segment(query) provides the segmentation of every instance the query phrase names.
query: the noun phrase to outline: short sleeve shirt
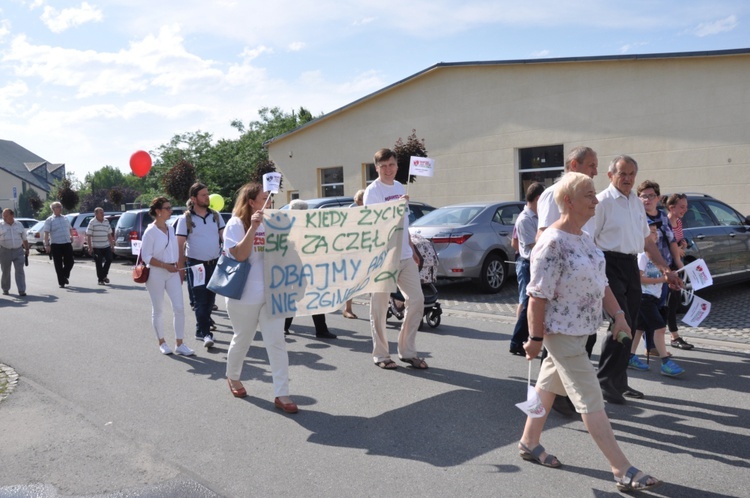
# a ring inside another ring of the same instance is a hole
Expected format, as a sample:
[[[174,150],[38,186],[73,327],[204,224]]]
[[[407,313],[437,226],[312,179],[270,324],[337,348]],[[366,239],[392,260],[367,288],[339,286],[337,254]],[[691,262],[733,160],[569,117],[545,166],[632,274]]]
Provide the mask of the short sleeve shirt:
[[[263,224],[260,224],[254,235],[253,248],[249,260],[251,267],[242,295],[239,301],[244,304],[259,304],[265,302],[264,267],[265,229]],[[246,231],[240,218],[234,216],[228,221],[224,234],[224,249],[227,256],[234,259],[229,250],[239,244],[245,236]]]
[[[650,260],[647,253],[643,252],[638,254],[638,265],[639,269],[643,274],[644,276],[652,278],[664,278],[662,273]],[[663,284],[641,284],[642,292],[656,297],[660,299],[662,292]]]
[[[17,249],[23,246],[23,241],[27,240],[27,233],[25,228],[20,222],[16,221],[11,225],[7,224],[4,220],[0,220],[0,247],[8,249]]]
[[[108,220],[105,219],[100,222],[95,218],[90,221],[86,231],[87,236],[92,236],[92,244],[93,248],[98,248],[98,249],[110,247],[109,236],[112,232],[111,226]]]
[[[527,206],[521,213],[517,219],[514,228],[516,236],[519,242],[519,255],[525,259],[530,259],[531,255],[531,251],[535,243],[538,218],[536,213]]]
[[[392,201],[400,199],[405,194],[405,190],[402,184],[395,180],[393,185],[386,185],[378,179],[370,184],[365,191],[364,198],[364,205],[370,205]],[[408,227],[409,223],[408,216],[405,215],[403,225],[403,237],[400,260],[412,258],[413,254],[410,243],[410,239]]]
[[[545,229],[557,221],[561,216],[560,210],[554,198],[554,194],[559,184],[557,182],[544,190],[540,196],[537,203],[538,229]],[[595,220],[593,216],[583,227],[583,231],[593,236],[595,227]]]
[[[186,237],[186,256],[192,259],[203,261],[208,261],[216,259],[220,255],[221,249],[220,237],[219,232],[225,227],[222,216],[218,216],[218,226],[211,210],[208,210],[205,217],[201,217],[191,210],[190,213],[191,222],[193,226],[188,236],[187,218],[184,214],[179,217],[176,227],[176,235]]]
[[[545,333],[577,336],[594,334],[602,322],[602,301],[607,283],[604,255],[595,245],[591,237],[585,232],[581,235],[574,235],[555,228],[545,230],[532,251],[531,264],[531,278],[526,290],[529,296],[546,299],[544,326]]]
[[[58,216],[53,215],[45,220],[44,228],[43,230],[50,233],[50,242],[53,244],[62,244],[71,243],[71,227],[70,223],[66,217],[62,215]]]
[[[598,247],[604,251],[612,251],[635,256],[639,253],[644,251],[645,241],[650,232],[644,206],[633,190],[626,197],[611,184],[608,188],[596,195],[599,203],[596,207],[594,239]]]

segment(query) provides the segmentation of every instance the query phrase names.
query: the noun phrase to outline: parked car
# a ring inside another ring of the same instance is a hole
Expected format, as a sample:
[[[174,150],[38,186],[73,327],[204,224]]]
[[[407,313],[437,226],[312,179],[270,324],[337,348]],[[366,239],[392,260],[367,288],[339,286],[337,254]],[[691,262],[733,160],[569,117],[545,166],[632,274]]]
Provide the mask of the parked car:
[[[719,285],[750,280],[750,216],[744,216],[727,204],[707,194],[687,194],[688,209],[682,220],[684,234],[688,243],[684,260],[686,264],[701,258],[706,262],[715,284]],[[682,304],[689,306],[692,296],[683,292],[685,298]]]
[[[347,196],[335,196],[333,197],[329,197],[308,199],[304,199],[308,205],[308,209],[332,208],[341,207],[346,207],[350,205],[354,202],[353,197]],[[289,209],[289,203],[279,208],[283,210]]]
[[[436,209],[413,223],[410,228],[410,233],[416,233],[431,241],[438,255],[439,263],[437,274],[439,278],[453,279],[460,278],[471,278],[477,281],[481,290],[487,293],[498,293],[508,277],[510,266],[514,254],[510,239],[516,219],[526,205],[522,202],[477,202],[447,206]]]
[[[114,255],[134,260],[138,257],[132,254],[131,240],[141,240],[143,233],[148,225],[153,222],[153,218],[150,216],[148,208],[140,208],[127,211],[121,214],[116,226],[114,235],[115,239]],[[185,208],[173,206],[172,211],[174,217],[183,213]]]
[[[111,226],[113,235],[114,235],[117,223],[122,213],[118,213],[116,214],[108,214],[110,215],[105,214],[105,220],[107,220]],[[84,253],[88,255],[88,241],[87,237],[84,237]],[[117,257],[116,256],[113,252],[113,257]],[[84,230],[84,236],[86,235]]]
[[[34,248],[38,253],[44,254],[46,251],[44,247],[44,234],[43,230],[45,222],[43,221],[39,221],[27,230],[27,240],[30,246],[30,248]]]
[[[40,221],[32,218],[21,218],[15,217],[14,220],[20,222],[23,226],[24,228],[28,229],[32,227]]]

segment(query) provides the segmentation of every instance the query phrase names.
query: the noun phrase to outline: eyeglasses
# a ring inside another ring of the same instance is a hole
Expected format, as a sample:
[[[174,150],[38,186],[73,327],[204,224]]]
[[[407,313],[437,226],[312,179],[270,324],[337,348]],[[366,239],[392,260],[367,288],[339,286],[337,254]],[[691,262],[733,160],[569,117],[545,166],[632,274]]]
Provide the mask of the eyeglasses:
[[[644,194],[639,196],[641,200],[647,200],[649,201],[657,198],[658,196],[655,194],[647,194],[649,195]]]
[[[172,209],[172,207],[170,206],[164,206],[160,209],[164,210],[168,210],[171,211]]]

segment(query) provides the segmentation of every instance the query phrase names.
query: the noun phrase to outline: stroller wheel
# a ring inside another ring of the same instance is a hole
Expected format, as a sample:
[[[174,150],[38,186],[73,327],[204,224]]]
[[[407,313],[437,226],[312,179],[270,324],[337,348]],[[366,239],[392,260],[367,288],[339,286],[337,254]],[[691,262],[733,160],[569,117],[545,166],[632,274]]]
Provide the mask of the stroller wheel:
[[[436,328],[440,325],[441,321],[441,316],[438,314],[431,314],[427,319],[427,324],[432,328]]]

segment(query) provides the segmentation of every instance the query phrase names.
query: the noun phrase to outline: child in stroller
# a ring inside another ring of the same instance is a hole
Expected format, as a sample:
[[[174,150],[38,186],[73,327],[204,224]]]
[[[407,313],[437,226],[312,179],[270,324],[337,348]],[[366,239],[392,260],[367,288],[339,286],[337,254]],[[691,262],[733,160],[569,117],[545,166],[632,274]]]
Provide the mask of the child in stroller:
[[[431,328],[440,326],[442,310],[438,298],[438,292],[434,284],[437,279],[438,258],[435,249],[429,241],[420,235],[416,234],[409,234],[420,261],[419,267],[421,287],[424,297],[424,308],[423,317]],[[387,312],[387,318],[393,316],[400,320],[404,318],[404,297],[398,289],[390,295],[389,306]]]

